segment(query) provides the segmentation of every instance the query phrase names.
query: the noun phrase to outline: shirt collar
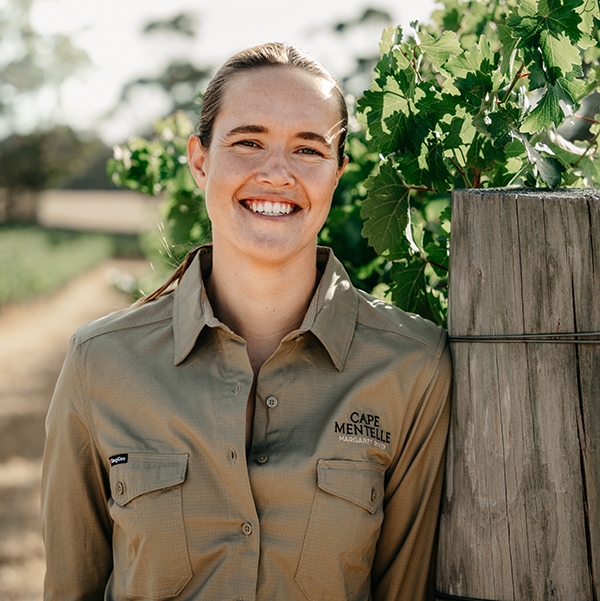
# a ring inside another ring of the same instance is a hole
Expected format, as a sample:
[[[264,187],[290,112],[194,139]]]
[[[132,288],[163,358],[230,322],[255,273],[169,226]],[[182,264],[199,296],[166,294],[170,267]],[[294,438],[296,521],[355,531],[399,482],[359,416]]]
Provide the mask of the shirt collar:
[[[302,332],[311,331],[326,349],[337,369],[342,372],[354,333],[358,309],[358,297],[343,267],[329,248],[317,247],[317,266],[322,275],[318,286],[300,328]],[[176,365],[182,362],[192,350],[200,333],[204,327],[219,327],[231,331],[215,317],[202,280],[210,274],[212,267],[212,246],[206,245],[201,248],[184,274],[174,293],[173,318],[174,346],[174,361]]]

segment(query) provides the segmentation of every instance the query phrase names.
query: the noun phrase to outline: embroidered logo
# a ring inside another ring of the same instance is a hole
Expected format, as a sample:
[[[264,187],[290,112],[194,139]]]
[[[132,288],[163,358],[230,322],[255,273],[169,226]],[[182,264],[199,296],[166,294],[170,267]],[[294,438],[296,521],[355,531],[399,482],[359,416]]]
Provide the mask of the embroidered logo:
[[[365,444],[383,449],[390,443],[391,433],[383,429],[380,422],[380,416],[366,413],[352,412],[349,417],[348,421],[342,422],[335,421],[334,433],[339,434],[339,441],[350,442],[357,444]]]
[[[109,457],[109,461],[111,465],[111,467],[120,464],[129,462],[128,461],[128,455],[129,454],[125,453],[124,454],[120,454]]]

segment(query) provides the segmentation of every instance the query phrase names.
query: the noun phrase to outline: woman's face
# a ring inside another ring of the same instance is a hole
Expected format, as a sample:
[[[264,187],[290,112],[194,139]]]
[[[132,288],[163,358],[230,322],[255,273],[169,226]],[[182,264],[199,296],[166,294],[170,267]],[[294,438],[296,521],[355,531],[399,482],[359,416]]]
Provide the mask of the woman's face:
[[[201,147],[198,137],[191,137],[188,149],[191,169],[197,183],[206,193],[207,209],[211,220],[215,250],[240,253],[262,262],[279,263],[296,258],[299,253],[314,253],[316,237],[328,214],[333,193],[343,169],[338,166],[337,151],[340,115],[338,103],[330,83],[323,79],[295,68],[269,67],[239,73],[227,84],[220,112],[215,120],[211,145],[208,150]]]

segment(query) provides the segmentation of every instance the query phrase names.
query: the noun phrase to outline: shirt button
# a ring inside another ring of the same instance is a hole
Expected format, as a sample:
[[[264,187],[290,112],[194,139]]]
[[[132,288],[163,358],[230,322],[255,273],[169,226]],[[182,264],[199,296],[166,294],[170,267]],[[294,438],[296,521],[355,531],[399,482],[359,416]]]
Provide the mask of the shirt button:
[[[266,404],[269,408],[273,408],[277,406],[279,402],[277,398],[273,396],[268,396],[265,402]]]
[[[373,487],[371,494],[371,502],[374,502],[376,500],[377,496],[376,490]]]
[[[118,496],[119,495],[123,495],[124,491],[124,485],[120,482],[118,482],[116,488]]]
[[[251,535],[253,530],[252,526],[250,522],[244,522],[246,523],[242,524],[242,531],[246,536],[250,536]]]
[[[268,460],[269,459],[267,454],[262,454],[256,457],[256,459],[257,463],[262,464],[266,463]]]

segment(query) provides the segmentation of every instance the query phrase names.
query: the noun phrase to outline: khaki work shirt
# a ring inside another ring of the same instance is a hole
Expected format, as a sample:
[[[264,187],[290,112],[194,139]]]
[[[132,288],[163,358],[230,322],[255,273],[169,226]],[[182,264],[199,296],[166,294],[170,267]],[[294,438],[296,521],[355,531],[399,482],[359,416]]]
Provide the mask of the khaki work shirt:
[[[443,330],[417,316],[406,313],[354,288],[338,260],[326,248],[317,251],[322,278],[300,329],[289,334],[258,374],[251,450],[246,456],[246,407],[254,376],[243,340],[215,318],[201,281],[212,267],[211,247],[204,247],[191,265],[175,292],[145,305],[121,311],[80,328],[75,334],[49,410],[43,479],[43,527],[47,556],[45,601],[164,599],[187,601],[318,601],[415,600],[423,599],[439,508],[448,417],[450,362]]]

